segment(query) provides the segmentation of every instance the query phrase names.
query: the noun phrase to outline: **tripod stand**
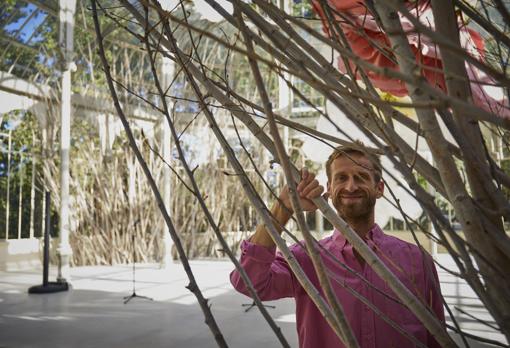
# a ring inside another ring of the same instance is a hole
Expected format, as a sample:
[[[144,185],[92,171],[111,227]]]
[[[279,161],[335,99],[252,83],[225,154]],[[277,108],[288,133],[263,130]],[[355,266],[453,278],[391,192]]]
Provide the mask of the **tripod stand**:
[[[251,304],[242,304],[242,307],[249,307],[247,308],[246,308],[244,312],[246,313],[247,312],[251,309],[256,306],[256,304],[254,300]],[[272,305],[267,305],[263,304],[264,307],[271,308],[276,308],[276,306]]]
[[[136,297],[136,298],[140,298],[153,301],[152,300],[154,299],[145,296],[137,295],[136,292],[136,282],[135,278],[136,268],[135,255],[136,257],[135,250],[136,252],[135,238],[135,234],[134,231],[132,235],[133,255],[133,261],[132,276],[133,290],[132,294],[123,298],[124,302],[124,304],[126,304],[132,299]],[[138,224],[140,220],[138,219],[134,224],[134,228]]]

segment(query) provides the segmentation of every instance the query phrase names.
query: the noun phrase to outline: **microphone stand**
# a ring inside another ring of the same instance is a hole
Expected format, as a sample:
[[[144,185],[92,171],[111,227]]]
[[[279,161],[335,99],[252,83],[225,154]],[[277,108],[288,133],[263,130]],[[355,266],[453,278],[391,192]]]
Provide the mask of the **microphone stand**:
[[[136,282],[135,278],[136,268],[136,261],[135,263],[136,252],[135,237],[136,225],[140,222],[139,218],[134,224],[133,226],[135,230],[132,234],[133,254],[133,262],[132,275],[133,291],[131,295],[123,297],[124,303],[125,304],[127,304],[131,299],[135,298],[139,298],[148,300],[153,301],[153,299],[146,296],[137,295],[136,292]]]

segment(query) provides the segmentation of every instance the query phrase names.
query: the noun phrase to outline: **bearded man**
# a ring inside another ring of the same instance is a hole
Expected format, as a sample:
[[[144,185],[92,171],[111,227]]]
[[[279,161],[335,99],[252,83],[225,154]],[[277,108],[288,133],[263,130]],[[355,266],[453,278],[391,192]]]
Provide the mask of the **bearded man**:
[[[444,323],[444,313],[437,273],[431,257],[417,246],[385,234],[375,222],[374,211],[376,200],[382,197],[384,190],[380,160],[377,156],[367,153],[362,144],[336,148],[326,163],[326,171],[328,179],[326,197],[330,197],[338,213],[368,245],[409,290],[413,293]],[[333,288],[361,348],[375,347],[413,347],[419,342],[428,347],[439,347],[436,341],[414,314],[401,303],[389,287],[362,258],[341,233],[335,229],[332,235],[319,241],[318,249],[330,276]],[[281,253],[276,253],[276,247],[265,226],[259,224],[254,235],[241,243],[241,264],[249,276],[261,300],[272,300],[292,296],[296,302],[296,321],[300,348],[315,348],[344,347],[298,281]],[[312,200],[323,195],[324,189],[305,168],[297,188],[302,209],[310,213],[317,209]],[[281,230],[293,214],[288,188],[284,187],[271,211]],[[311,261],[304,248],[304,243],[297,243],[290,248],[294,256],[316,288],[322,293],[319,281]],[[234,270],[229,277],[235,289],[249,297],[249,292],[238,272]],[[368,301],[369,305],[362,302],[359,295]]]

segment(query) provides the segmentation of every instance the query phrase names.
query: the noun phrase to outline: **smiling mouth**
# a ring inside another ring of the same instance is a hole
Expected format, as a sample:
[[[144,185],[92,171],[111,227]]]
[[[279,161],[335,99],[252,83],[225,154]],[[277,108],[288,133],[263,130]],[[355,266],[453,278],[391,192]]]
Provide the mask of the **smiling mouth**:
[[[353,200],[359,200],[363,199],[363,196],[341,196],[342,201],[343,200],[348,200],[346,201]]]

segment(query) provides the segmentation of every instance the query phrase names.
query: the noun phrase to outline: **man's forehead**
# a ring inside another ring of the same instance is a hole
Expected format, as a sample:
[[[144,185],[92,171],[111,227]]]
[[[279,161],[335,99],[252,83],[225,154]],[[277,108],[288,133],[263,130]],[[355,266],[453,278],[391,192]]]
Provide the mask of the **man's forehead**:
[[[350,154],[346,154],[338,157],[332,162],[332,167],[333,171],[341,171],[354,168],[357,170],[374,171],[373,165],[369,159],[365,156],[361,154],[354,153]]]

